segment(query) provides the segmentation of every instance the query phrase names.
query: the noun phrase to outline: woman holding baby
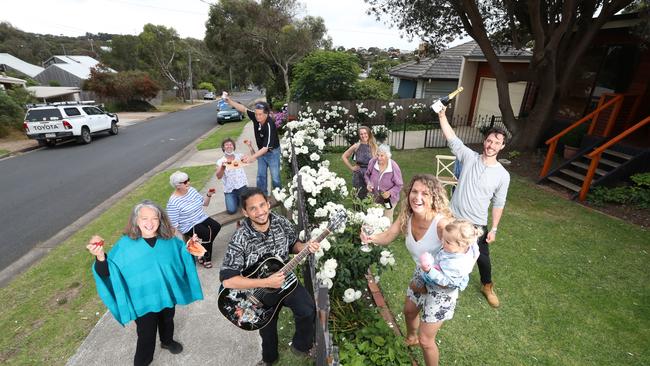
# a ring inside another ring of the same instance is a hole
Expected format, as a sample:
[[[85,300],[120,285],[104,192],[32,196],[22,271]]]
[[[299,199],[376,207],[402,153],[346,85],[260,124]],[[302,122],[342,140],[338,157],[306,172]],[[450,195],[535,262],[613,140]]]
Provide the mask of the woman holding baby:
[[[418,174],[413,177],[404,191],[404,195],[407,199],[403,201],[399,216],[387,231],[369,236],[360,233],[362,242],[369,242],[379,245],[388,245],[401,233],[405,235],[405,244],[416,265],[421,257],[426,258],[425,253],[429,253],[434,259],[439,258],[439,252],[449,250],[456,253],[464,259],[462,266],[454,257],[454,253],[447,253],[444,263],[424,263],[416,266],[413,277],[406,294],[404,311],[407,328],[406,343],[410,346],[419,345],[422,349],[426,365],[438,365],[439,353],[436,341],[436,335],[444,321],[452,319],[459,291],[458,281],[439,281],[440,276],[456,278],[458,273],[445,273],[447,269],[461,267],[460,272],[471,271],[472,264],[468,267],[466,257],[473,254],[470,245],[457,249],[452,248],[472,241],[473,232],[466,238],[458,241],[459,229],[459,222],[453,222],[445,189],[435,177],[429,174]],[[443,243],[446,239],[451,245],[443,247]],[[422,266],[429,271],[423,271]]]

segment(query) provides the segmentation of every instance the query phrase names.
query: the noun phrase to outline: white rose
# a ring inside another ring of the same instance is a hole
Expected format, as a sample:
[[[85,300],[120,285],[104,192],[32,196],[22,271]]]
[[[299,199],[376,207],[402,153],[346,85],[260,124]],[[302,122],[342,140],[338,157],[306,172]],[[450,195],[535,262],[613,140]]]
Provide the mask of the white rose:
[[[389,257],[388,256],[387,263],[392,266],[395,265],[395,260],[393,256]]]
[[[333,281],[329,278],[323,278],[325,279],[321,279],[321,284],[324,284],[322,285],[327,286],[328,289],[331,289],[333,286]]]
[[[312,207],[316,205],[317,204],[317,200],[312,198],[308,198],[307,200],[308,202]]]
[[[348,289],[344,291],[343,300],[344,302],[349,303],[350,303],[356,300],[355,295],[355,290],[351,288],[348,288]]]
[[[386,266],[387,265],[389,261],[388,262],[388,257],[382,256],[379,261],[380,261],[380,263],[384,266]]]
[[[329,269],[335,270],[337,267],[337,263],[336,259],[332,258],[330,259],[328,259],[324,264],[324,268]]]
[[[323,278],[334,278],[336,275],[336,271],[333,269],[329,268],[325,268],[321,271]]]
[[[313,152],[310,156],[310,160],[314,161],[318,161],[320,160],[320,156],[318,154],[314,153]]]
[[[355,300],[357,300],[357,299],[361,298],[362,294],[362,292],[360,290],[356,290],[355,293]]]
[[[386,250],[382,250],[384,251],[380,251],[382,252],[380,253],[382,257],[386,257],[391,256],[391,252]]]

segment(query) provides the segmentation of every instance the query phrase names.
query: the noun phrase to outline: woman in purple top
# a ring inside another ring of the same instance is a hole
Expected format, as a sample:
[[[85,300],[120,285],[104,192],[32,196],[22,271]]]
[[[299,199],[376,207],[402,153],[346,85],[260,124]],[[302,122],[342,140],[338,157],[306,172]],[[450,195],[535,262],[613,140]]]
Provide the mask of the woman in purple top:
[[[389,218],[392,224],[394,208],[400,197],[400,192],[403,186],[403,181],[400,169],[398,165],[391,157],[390,145],[382,144],[377,148],[377,157],[370,160],[366,172],[364,176],[368,191],[373,197],[376,202],[385,205],[384,216]]]
[[[353,177],[352,183],[357,192],[357,197],[361,199],[365,199],[368,193],[364,177],[369,161],[376,156],[377,146],[374,137],[370,128],[366,126],[361,126],[358,131],[359,137],[359,141],[348,148],[342,155],[342,159],[345,165],[352,171]],[[353,166],[350,162],[350,159],[353,155],[355,163]]]

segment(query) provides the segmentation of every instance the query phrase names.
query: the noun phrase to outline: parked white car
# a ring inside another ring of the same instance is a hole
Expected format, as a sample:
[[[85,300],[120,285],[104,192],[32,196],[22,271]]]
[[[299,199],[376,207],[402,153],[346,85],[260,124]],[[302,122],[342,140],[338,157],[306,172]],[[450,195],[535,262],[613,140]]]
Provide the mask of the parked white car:
[[[116,114],[106,112],[98,105],[90,100],[86,102],[66,102],[47,104],[39,104],[29,105],[23,126],[28,138],[37,140],[40,145],[54,146],[58,140],[76,139],[78,143],[87,144],[91,142],[93,134],[107,132],[111,135],[117,135],[119,118]]]

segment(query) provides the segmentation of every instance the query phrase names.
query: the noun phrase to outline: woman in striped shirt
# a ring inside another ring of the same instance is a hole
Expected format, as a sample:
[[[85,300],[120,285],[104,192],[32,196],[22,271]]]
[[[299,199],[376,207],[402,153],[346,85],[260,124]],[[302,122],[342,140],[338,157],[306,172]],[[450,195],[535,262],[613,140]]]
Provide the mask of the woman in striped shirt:
[[[204,198],[195,188],[190,186],[190,180],[187,174],[180,171],[175,171],[170,177],[170,183],[175,190],[170,197],[167,204],[167,212],[172,225],[176,230],[184,235],[186,239],[195,234],[201,239],[201,244],[205,247],[206,251],[203,257],[199,258],[199,263],[206,268],[212,268],[211,262],[213,242],[221,228],[221,225],[206,214],[203,207],[207,207],[214,192],[210,189]]]

